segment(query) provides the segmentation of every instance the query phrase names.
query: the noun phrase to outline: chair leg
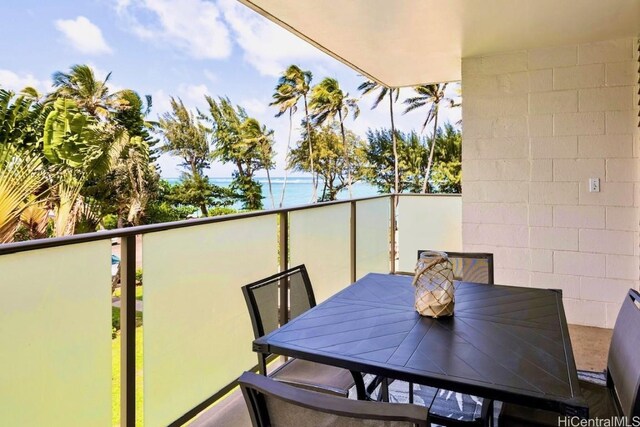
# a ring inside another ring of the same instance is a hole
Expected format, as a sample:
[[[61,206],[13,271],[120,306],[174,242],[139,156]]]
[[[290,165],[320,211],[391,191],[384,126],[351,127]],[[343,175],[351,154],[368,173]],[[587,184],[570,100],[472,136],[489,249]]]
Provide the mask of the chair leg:
[[[493,423],[493,417],[494,403],[493,399],[488,399],[484,398],[481,411],[481,415],[483,422],[484,427],[491,427]]]
[[[362,374],[358,372],[354,371],[349,371],[352,375],[356,387],[357,399],[360,400],[370,400],[369,395],[366,390]]]
[[[262,375],[266,376],[267,374],[266,363],[267,355],[266,355],[262,353],[258,353],[258,362],[259,373]]]

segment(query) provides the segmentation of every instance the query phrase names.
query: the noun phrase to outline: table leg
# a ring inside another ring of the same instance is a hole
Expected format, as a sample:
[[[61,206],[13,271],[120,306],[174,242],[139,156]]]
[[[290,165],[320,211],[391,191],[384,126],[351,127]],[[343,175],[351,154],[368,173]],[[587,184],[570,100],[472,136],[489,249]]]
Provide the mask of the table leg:
[[[383,402],[389,402],[389,380],[385,377],[382,382],[380,393],[382,403]]]

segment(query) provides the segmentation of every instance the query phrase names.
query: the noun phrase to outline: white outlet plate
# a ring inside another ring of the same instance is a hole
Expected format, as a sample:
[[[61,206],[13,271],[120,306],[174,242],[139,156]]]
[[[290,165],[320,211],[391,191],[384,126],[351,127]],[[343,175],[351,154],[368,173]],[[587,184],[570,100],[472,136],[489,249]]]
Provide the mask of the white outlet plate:
[[[590,178],[589,181],[589,192],[600,192],[600,179],[598,178]]]

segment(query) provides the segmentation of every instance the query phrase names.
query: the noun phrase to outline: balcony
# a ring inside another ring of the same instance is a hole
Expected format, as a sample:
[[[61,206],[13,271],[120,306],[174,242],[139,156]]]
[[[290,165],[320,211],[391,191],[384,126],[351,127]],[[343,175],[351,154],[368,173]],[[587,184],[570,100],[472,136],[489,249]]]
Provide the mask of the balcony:
[[[562,289],[568,322],[583,325],[570,328],[578,369],[603,370],[611,331],[587,326],[613,327],[624,292],[639,285],[639,228],[638,27],[638,1],[631,0],[568,2],[561,4],[530,0],[520,9],[505,1],[480,6],[454,1],[438,10],[426,3],[408,2],[401,8],[389,2],[385,14],[362,13],[370,4],[352,1],[345,9],[314,6],[314,14],[300,9],[300,2],[241,1],[365,74],[392,87],[463,78],[463,196],[399,195],[332,203],[0,246],[0,336],[4,338],[0,376],[3,425],[133,425],[137,422],[150,426],[181,425],[204,411],[193,425],[221,425],[225,419],[233,424],[245,408],[237,393],[230,394],[240,373],[255,366],[250,323],[239,287],[288,266],[306,263],[319,302],[368,272],[412,271],[417,248],[431,247],[447,250],[487,251],[496,254],[496,283]],[[122,292],[121,359],[111,353],[111,238],[122,238]],[[135,328],[135,268],[144,269],[144,327]],[[414,18],[436,15],[449,17],[447,32],[437,26],[405,25]],[[112,406],[112,361],[119,363],[122,374],[118,405]],[[586,185],[591,178],[601,179],[601,191],[592,193]],[[141,264],[136,266],[136,236],[142,236]],[[444,55],[435,41],[452,42]],[[379,31],[382,14],[391,32]]]
[[[119,419],[112,406],[112,363],[120,363],[120,396],[123,425],[133,425],[134,418],[148,426],[180,425],[233,389],[235,378],[257,364],[251,349],[252,329],[240,287],[284,268],[304,263],[308,268],[318,303],[368,272],[413,271],[417,250],[426,247],[461,250],[461,200],[460,196],[416,195],[385,196],[133,228],[54,239],[9,244],[0,247],[0,287],[3,293],[0,324],[5,351],[1,352],[3,407],[13,409],[2,417],[6,425],[50,425],[53,419],[66,426],[72,413],[74,425],[106,425]],[[113,238],[122,239],[121,266],[122,283],[121,360],[112,353],[111,258]],[[135,268],[143,269],[144,297],[144,324],[136,329]],[[141,241],[141,265],[136,265],[137,242]]]

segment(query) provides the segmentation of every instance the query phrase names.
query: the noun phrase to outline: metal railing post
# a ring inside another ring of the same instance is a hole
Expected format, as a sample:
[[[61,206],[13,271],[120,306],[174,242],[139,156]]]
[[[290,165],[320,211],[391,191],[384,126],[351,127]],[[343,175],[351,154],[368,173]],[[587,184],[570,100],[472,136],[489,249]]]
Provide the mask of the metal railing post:
[[[279,219],[279,266],[281,272],[288,269],[289,241],[288,211],[278,213]],[[280,282],[280,313],[279,317],[282,325],[288,322],[288,280],[283,278]]]
[[[136,282],[136,235],[121,238],[121,292],[120,305],[121,343],[121,394],[120,398],[121,404],[121,427],[135,427],[136,370],[135,361],[136,350],[135,345],[136,323],[136,294],[135,290]]]
[[[395,274],[396,270],[396,212],[396,208],[398,201],[398,194],[392,194],[390,198],[390,252],[389,250],[390,258],[390,273]]]
[[[351,281],[352,283],[356,281],[357,254],[356,253],[357,249],[356,245],[357,233],[357,226],[356,215],[357,211],[356,206],[356,202],[352,201],[350,204],[351,208],[350,225],[350,269]]]

